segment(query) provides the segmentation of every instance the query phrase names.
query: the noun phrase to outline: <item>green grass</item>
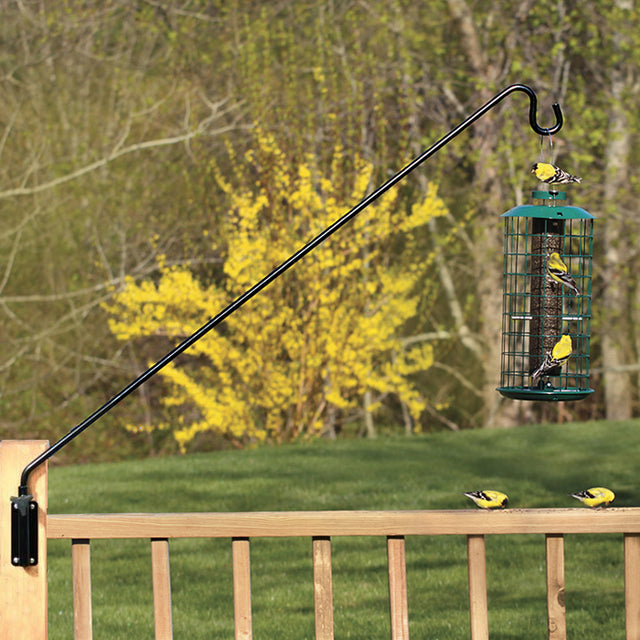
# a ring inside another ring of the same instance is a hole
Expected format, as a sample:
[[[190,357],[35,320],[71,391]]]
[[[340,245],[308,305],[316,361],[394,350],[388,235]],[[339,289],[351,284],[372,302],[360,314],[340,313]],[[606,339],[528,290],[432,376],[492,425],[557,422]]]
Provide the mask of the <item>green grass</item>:
[[[539,425],[517,429],[440,433],[419,437],[327,442],[105,464],[50,469],[50,513],[368,509],[415,509],[474,508],[461,491],[495,487],[509,494],[512,507],[566,507],[579,505],[566,494],[589,486],[606,485],[617,493],[616,506],[639,506],[636,469],[640,442],[640,423],[633,422]],[[465,539],[461,536],[409,537],[406,542],[411,637],[438,640],[469,638]],[[314,637],[311,550],[309,539],[253,539],[251,545],[254,639],[309,639]],[[568,535],[565,542],[567,623],[569,637],[595,640],[625,638],[622,535]],[[491,640],[546,639],[545,559],[543,535],[487,536],[487,568]],[[175,540],[170,543],[175,638],[233,638],[231,547],[229,540]],[[149,541],[93,541],[92,562],[94,637],[104,640],[150,638],[153,634]],[[332,547],[336,638],[372,639],[390,637],[385,542],[383,538],[334,538]],[[70,542],[53,540],[49,545],[49,618],[51,640],[72,638]]]

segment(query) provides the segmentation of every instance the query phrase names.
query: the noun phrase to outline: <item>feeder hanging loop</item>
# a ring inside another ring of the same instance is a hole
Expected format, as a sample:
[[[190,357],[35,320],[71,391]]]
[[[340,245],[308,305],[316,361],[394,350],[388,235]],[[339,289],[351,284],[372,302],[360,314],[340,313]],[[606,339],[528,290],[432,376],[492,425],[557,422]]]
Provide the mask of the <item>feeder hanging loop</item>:
[[[552,136],[559,132],[563,125],[563,116],[559,103],[553,103],[552,107],[556,120],[555,124],[550,128],[544,128],[539,125],[537,121],[537,97],[532,88],[527,85],[521,84],[513,84],[503,90],[468,119],[472,122],[494,106],[512,92],[519,91],[526,93],[530,99],[529,120],[530,126],[535,133],[542,136]]]
[[[529,117],[530,125],[534,132],[542,136],[550,136],[554,135],[562,128],[563,122],[563,116],[559,103],[553,103],[552,107],[556,120],[556,124],[550,128],[543,128],[538,125],[537,120],[537,97],[534,91],[526,85],[512,85],[513,90],[520,90],[526,93],[530,99],[530,106]]]

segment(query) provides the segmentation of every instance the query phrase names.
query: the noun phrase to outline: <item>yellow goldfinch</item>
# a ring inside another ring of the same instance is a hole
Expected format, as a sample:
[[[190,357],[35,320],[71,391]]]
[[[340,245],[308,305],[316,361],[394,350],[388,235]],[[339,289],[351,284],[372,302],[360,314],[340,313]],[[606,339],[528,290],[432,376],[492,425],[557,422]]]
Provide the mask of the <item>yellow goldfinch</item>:
[[[567,266],[563,261],[558,252],[554,252],[549,255],[547,263],[547,275],[553,280],[568,287],[577,295],[581,295],[579,290],[573,278],[568,272]]]
[[[595,487],[577,492],[570,495],[584,503],[586,505],[593,508],[602,506],[607,507],[615,498],[614,492],[607,488],[603,487]]]
[[[572,343],[570,335],[564,334],[552,349],[551,352],[547,353],[543,361],[540,365],[531,375],[531,387],[536,387],[539,379],[555,368],[564,364],[568,359],[572,352]]]
[[[582,178],[572,175],[556,166],[552,164],[539,162],[533,165],[531,171],[541,182],[551,184],[581,183]]]
[[[500,508],[505,509],[508,505],[508,496],[501,492],[493,490],[487,490],[483,491],[465,492],[463,494],[475,502],[476,505],[484,509],[496,509]]]

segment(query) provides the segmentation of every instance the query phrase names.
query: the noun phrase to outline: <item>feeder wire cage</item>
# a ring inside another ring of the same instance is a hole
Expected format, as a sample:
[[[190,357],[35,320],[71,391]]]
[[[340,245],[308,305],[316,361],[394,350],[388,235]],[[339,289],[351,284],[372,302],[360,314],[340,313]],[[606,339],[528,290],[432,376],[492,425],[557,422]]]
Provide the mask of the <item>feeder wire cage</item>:
[[[515,207],[502,216],[505,220],[502,334],[501,386],[497,389],[503,396],[523,400],[580,400],[594,391],[589,386],[592,264],[593,246],[593,216],[582,208],[565,205],[566,193],[555,191],[533,191],[533,198],[540,203]],[[567,334],[571,337],[572,352],[567,362],[548,371],[537,380],[533,380],[531,375],[542,363],[562,336]],[[578,292],[550,277],[547,269],[549,256],[557,252],[575,282]]]

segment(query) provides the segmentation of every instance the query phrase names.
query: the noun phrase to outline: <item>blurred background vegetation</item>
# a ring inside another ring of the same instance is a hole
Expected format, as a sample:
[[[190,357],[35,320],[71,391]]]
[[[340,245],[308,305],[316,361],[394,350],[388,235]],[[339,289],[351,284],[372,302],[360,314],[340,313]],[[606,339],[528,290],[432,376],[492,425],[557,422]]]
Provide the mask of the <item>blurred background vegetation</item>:
[[[269,426],[268,439],[374,436],[379,433],[510,426],[541,420],[626,419],[638,415],[640,331],[637,176],[639,116],[638,14],[630,1],[436,0],[421,4],[404,0],[285,0],[259,3],[246,0],[116,1],[3,1],[0,28],[0,324],[0,438],[58,438],[176,344],[183,331],[157,325],[124,341],[110,330],[114,299],[141,285],[159,291],[168,270],[188,274],[198,291],[227,291],[228,300],[211,296],[212,309],[183,295],[172,319],[184,316],[194,330],[239,293],[229,286],[229,260],[238,260],[239,200],[264,197],[252,238],[279,238],[277,231],[299,223],[300,201],[268,197],[283,185],[274,167],[307,168],[320,201],[346,203],[365,162],[371,169],[365,193],[373,189],[508,84],[522,81],[538,92],[540,125],[553,124],[552,101],[560,102],[567,120],[549,148],[528,127],[528,100],[515,93],[402,183],[394,196],[396,233],[377,241],[370,223],[346,227],[330,250],[364,264],[352,277],[359,306],[344,289],[343,301],[372,315],[387,303],[384,286],[368,285],[370,263],[378,282],[419,269],[425,282],[405,295],[416,305],[394,327],[393,339],[367,361],[377,385],[348,384],[338,394],[327,372],[313,388],[314,408],[302,429],[294,425],[297,407]],[[597,216],[592,341],[593,397],[580,403],[539,405],[505,401],[495,391],[499,377],[502,252],[501,212],[528,201],[535,184],[527,170],[542,155],[584,179],[570,194],[573,203]],[[124,457],[250,445],[256,434],[201,428],[180,445],[173,428],[203,423],[203,405],[187,398],[168,406],[166,400],[173,378],[154,379],[88,431],[64,456],[75,460]],[[403,215],[431,196],[434,184],[444,207],[410,230],[402,227]],[[275,309],[281,299],[294,305],[306,282],[295,279],[263,293]],[[421,368],[387,369],[409,348],[420,348]],[[293,252],[317,233],[307,219],[288,249]],[[175,364],[186,373],[203,367],[202,354],[185,355]],[[264,165],[273,154],[258,153],[258,131],[272,141],[279,161]],[[261,372],[275,352],[266,350],[251,370]],[[141,298],[137,318],[155,311]],[[237,339],[233,349],[260,349]],[[272,267],[287,256],[279,245]],[[250,304],[259,315],[260,296]],[[336,150],[343,150],[336,173]]]

